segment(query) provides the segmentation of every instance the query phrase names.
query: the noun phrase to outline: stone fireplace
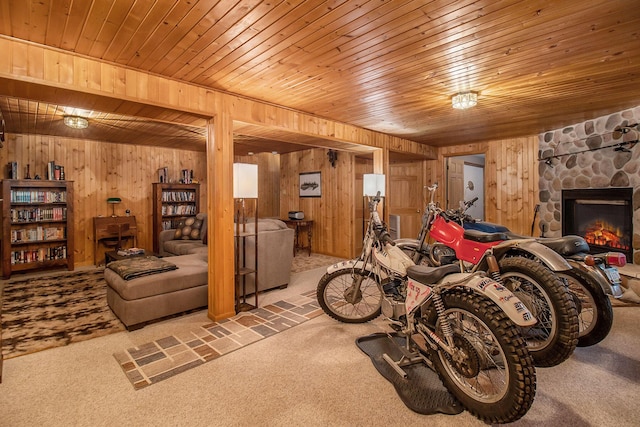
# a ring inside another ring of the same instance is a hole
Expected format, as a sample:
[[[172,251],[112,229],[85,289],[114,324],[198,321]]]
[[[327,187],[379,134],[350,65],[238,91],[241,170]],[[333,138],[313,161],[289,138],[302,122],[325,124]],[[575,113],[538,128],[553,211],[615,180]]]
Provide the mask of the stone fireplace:
[[[615,251],[624,253],[628,259],[632,260],[631,239],[633,230],[632,221],[632,188],[612,188],[608,189],[582,189],[562,190],[562,235],[572,234],[581,236],[586,240],[593,252],[600,252]]]
[[[640,124],[640,106],[634,108],[545,133],[539,135],[540,214],[539,231],[548,237],[558,237],[564,234],[581,234],[576,230],[567,233],[567,226],[581,228],[584,233],[588,227],[593,234],[594,251],[611,250],[616,245],[625,246],[616,250],[627,254],[627,261],[640,265],[640,144],[636,145],[631,142],[640,139],[640,127],[635,127],[626,133],[613,132],[622,127]],[[604,217],[600,220],[586,224],[598,210],[606,216],[620,210],[626,202],[627,214],[620,214],[625,219]],[[612,202],[605,202],[602,198],[611,198],[618,189],[626,189],[623,196],[615,195]],[[618,222],[628,221],[623,230],[618,230],[619,226],[612,225],[608,219]],[[616,240],[612,234],[622,234],[612,246],[601,243]],[[598,190],[590,192],[571,194],[576,190]],[[575,218],[576,201],[578,201],[578,225]],[[624,142],[631,143],[627,145],[619,146]]]

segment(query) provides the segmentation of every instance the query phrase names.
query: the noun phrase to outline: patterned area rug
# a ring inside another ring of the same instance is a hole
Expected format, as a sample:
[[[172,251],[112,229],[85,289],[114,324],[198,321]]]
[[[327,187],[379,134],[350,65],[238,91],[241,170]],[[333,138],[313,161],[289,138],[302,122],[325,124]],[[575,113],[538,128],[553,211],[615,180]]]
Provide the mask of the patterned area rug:
[[[2,326],[2,354],[5,359],[11,358],[43,350],[93,338],[125,330],[124,326],[110,310],[106,302],[106,283],[103,277],[103,268],[100,269],[60,273],[32,278],[24,278],[8,280],[3,285],[1,320]]]
[[[288,329],[320,315],[323,311],[319,308],[314,289],[298,297],[279,301],[250,311],[241,313],[231,318],[203,325],[196,330],[166,337],[113,354],[135,389],[140,389],[168,378],[212,360],[250,344]]]
[[[4,295],[0,287],[0,298],[2,305],[0,321],[2,325],[2,355],[7,359],[109,334],[125,330],[122,324],[108,307],[106,300],[106,283],[103,277],[103,268],[70,272],[63,271],[36,277],[24,278],[17,277],[3,282]],[[300,253],[292,260],[292,274],[332,264],[342,259],[319,254]]]
[[[320,267],[327,267],[337,262],[345,260],[342,258],[338,258],[326,255],[312,253],[310,256],[306,253],[300,252],[293,259],[291,273],[297,273]]]

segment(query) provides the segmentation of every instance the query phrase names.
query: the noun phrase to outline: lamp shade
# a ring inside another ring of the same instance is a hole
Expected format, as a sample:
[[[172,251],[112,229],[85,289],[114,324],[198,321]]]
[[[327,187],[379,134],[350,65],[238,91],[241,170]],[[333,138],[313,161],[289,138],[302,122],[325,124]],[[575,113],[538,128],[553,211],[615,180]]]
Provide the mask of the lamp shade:
[[[238,163],[233,163],[233,198],[258,198],[258,166],[254,164]]]
[[[376,196],[379,191],[382,198],[385,196],[385,174],[363,174],[363,196]]]

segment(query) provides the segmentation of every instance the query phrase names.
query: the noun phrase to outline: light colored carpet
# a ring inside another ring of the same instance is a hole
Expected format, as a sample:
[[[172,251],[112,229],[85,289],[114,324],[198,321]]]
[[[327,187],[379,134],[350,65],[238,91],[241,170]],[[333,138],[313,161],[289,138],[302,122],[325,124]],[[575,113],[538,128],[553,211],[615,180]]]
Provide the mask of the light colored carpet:
[[[398,397],[392,385],[379,374],[367,356],[356,347],[354,339],[389,328],[383,320],[361,325],[343,324],[323,315],[144,389],[135,391],[112,355],[116,351],[196,328],[208,321],[204,311],[157,323],[133,332],[122,332],[5,361],[3,382],[0,386],[0,425],[16,427],[40,425],[55,426],[254,426],[398,426],[417,425],[466,427],[487,426],[466,412],[456,415],[420,415],[408,409]],[[640,321],[640,310],[636,307],[615,307],[613,331],[597,346],[577,349],[567,361],[556,367],[539,369],[536,398],[530,412],[515,426],[615,426],[628,427],[640,425],[640,413],[636,408],[640,387],[640,336],[636,328]],[[312,290],[325,269],[320,268],[294,275],[288,289],[265,293],[262,302],[267,304]]]

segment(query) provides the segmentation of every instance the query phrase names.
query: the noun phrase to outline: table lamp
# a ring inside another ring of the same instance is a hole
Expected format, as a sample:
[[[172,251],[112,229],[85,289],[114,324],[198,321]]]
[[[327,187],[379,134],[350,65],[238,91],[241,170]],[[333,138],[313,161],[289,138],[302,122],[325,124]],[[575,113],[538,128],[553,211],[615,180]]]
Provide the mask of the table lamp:
[[[115,213],[115,205],[121,203],[121,199],[117,197],[111,197],[107,199],[107,203],[112,205],[112,217],[116,217],[117,216]]]

